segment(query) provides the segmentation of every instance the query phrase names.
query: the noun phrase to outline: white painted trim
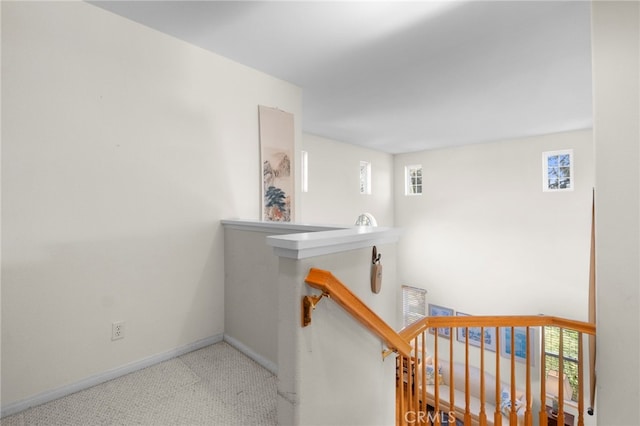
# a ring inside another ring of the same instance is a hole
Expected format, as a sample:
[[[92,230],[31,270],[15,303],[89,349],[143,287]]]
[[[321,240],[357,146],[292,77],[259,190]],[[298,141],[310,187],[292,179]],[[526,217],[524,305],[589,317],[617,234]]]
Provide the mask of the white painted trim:
[[[300,233],[326,231],[349,228],[344,226],[319,225],[305,224],[286,222],[275,222],[251,220],[222,220],[221,222],[224,227],[227,228],[246,231],[252,231],[285,234]]]
[[[278,373],[278,368],[277,364],[271,361],[265,357],[259,354],[247,346],[236,339],[226,334],[224,336],[224,341],[228,343],[236,349],[275,375],[279,374]]]
[[[29,408],[49,402],[89,388],[105,382],[148,367],[222,341],[223,339],[223,334],[218,334],[168,351],[160,354],[154,355],[144,359],[94,375],[74,383],[51,390],[40,393],[26,399],[12,403],[2,407],[0,411],[0,418],[18,413]]]
[[[281,257],[296,259],[301,259],[369,247],[378,244],[395,243],[400,239],[401,231],[396,228],[356,226],[350,228],[309,233],[301,233],[285,235],[273,235],[266,238],[267,244],[273,247],[275,254]]]
[[[341,226],[300,224],[283,222],[274,222],[243,220],[222,220],[221,223],[227,228],[248,231],[261,232],[273,234],[266,237],[267,245],[274,247],[274,252],[277,256],[295,259],[301,259],[362,248],[369,247],[376,244],[395,243],[399,240],[402,231],[397,228],[361,226]]]

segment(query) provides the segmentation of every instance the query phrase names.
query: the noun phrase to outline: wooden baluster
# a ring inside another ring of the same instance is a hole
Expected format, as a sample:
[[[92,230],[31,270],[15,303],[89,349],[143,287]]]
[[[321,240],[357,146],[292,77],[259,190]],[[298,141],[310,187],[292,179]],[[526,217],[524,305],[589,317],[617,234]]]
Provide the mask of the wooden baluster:
[[[516,387],[515,364],[515,327],[512,326],[511,329],[510,349],[511,351],[511,371],[510,378],[511,376],[510,389],[511,404],[510,411],[510,425],[517,425],[517,413],[515,405],[516,395]]]
[[[420,385],[419,381],[420,379],[420,375],[418,369],[418,364],[419,362],[417,356],[418,354],[416,350],[415,356],[412,360],[412,368],[413,372],[412,376],[412,388],[411,399],[412,409],[418,416],[418,411],[420,410],[419,403]],[[419,424],[419,421],[415,422]]]
[[[455,386],[450,385],[453,383],[454,377],[453,368],[454,370],[453,361],[453,343],[454,337],[452,328],[450,329],[450,342],[449,340],[450,345],[449,354],[450,375],[449,384],[450,382],[449,391],[450,389],[449,402],[449,412],[446,417],[449,417],[449,413],[455,413]]]
[[[456,388],[455,387],[455,372],[454,374],[455,367],[453,363],[453,359],[452,352],[449,352],[449,382],[450,392],[452,387]],[[450,400],[449,405],[449,412],[453,412],[455,416],[455,406]],[[451,396],[451,391],[450,394]]]
[[[421,343],[420,352],[422,355],[422,361],[420,364],[420,371],[422,379],[422,386],[420,386],[420,396],[422,403],[420,406],[420,413],[427,413],[427,344],[425,340],[425,336],[423,332],[420,336]]]
[[[400,354],[396,356],[396,425],[405,425],[404,418],[404,373],[403,371],[404,357]]]
[[[410,357],[403,357],[403,382],[405,373],[407,370],[406,383],[403,384],[404,388],[403,395],[404,393],[404,406],[403,404],[405,418],[406,420],[406,415],[409,410],[410,387],[409,383],[408,370],[409,369],[405,370],[406,366],[408,366],[410,361]]]
[[[540,399],[541,403],[539,415],[539,426],[547,426],[548,422],[546,407],[546,361],[545,338],[545,326],[541,326],[541,354],[540,383]]]
[[[413,364],[414,354],[412,349],[408,358],[407,363],[407,407],[409,411],[414,411],[413,404],[414,383]]]
[[[501,392],[500,371],[500,328],[496,326],[496,351],[495,355],[496,359],[496,381],[495,385],[496,393],[495,398],[496,402],[494,416],[494,426],[502,426],[502,415],[500,411]]]
[[[425,401],[422,397],[423,392],[426,387],[426,363],[425,365],[426,357],[426,350],[422,341],[420,344],[419,359],[420,357],[419,368],[419,379],[420,385],[416,392],[418,404],[417,410],[423,411]],[[418,352],[418,349],[415,351]]]
[[[410,409],[410,386],[409,381],[408,366],[410,361],[410,357],[403,357],[403,378],[406,377],[404,385],[404,403],[403,407],[404,411],[405,421],[407,420],[407,414]]]
[[[578,331],[578,426],[584,426],[584,387],[583,360],[583,333]]]
[[[487,421],[485,407],[486,400],[485,387],[485,368],[484,364],[485,352],[485,327],[480,328],[481,333],[480,354],[480,401],[479,424],[481,426],[487,426]],[[466,336],[468,340],[468,327]]]
[[[396,418],[395,423],[396,425],[400,425],[398,413],[399,413],[399,408],[400,398],[398,380],[398,357],[397,355],[395,359],[396,365],[396,376],[395,387],[396,385],[395,394],[396,392],[395,399],[395,416]]]
[[[531,406],[532,402],[531,387],[531,370],[530,366],[531,364],[530,360],[532,355],[530,345],[531,340],[530,337],[530,329],[528,326],[526,329],[526,390],[525,394],[526,402],[524,417],[525,425],[530,426],[532,425],[532,417]]]
[[[469,358],[469,329],[467,326],[466,330],[465,349],[465,409],[464,422],[466,426],[471,424],[470,399],[470,384],[469,377],[470,379]]]
[[[409,398],[410,403],[409,408],[414,414],[417,410],[416,409],[415,397],[416,399],[416,360],[413,354],[409,363],[410,368],[411,384],[409,388]]]
[[[439,392],[439,380],[435,380],[434,393],[434,402],[435,422],[435,426],[441,426],[440,417],[440,408],[439,399],[440,401]],[[435,328],[434,333],[434,354],[433,358],[434,362],[434,374],[438,375],[438,357],[438,330],[439,329]]]
[[[403,408],[405,412],[404,415],[406,416],[408,411],[410,410],[410,377],[409,370],[408,366],[410,361],[410,357],[403,357],[403,379],[404,393],[403,391],[404,397],[404,404]]]
[[[564,425],[564,347],[563,340],[564,330],[561,326],[559,329],[559,359],[558,366],[559,364],[558,404],[558,425]]]
[[[419,380],[421,376],[419,369],[421,365],[420,360],[418,356],[418,340],[417,335],[414,340],[413,359],[412,367],[413,379],[413,385],[412,398],[413,410],[417,413],[420,409],[419,399],[420,389],[421,384]]]

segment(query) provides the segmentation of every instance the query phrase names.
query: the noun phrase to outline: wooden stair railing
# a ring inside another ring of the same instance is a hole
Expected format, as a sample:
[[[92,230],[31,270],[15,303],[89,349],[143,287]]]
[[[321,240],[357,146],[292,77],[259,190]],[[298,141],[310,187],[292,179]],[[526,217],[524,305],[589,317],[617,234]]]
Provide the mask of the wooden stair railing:
[[[342,283],[328,271],[312,268],[309,272],[305,280],[308,285],[322,291],[323,295],[327,295],[349,313],[366,328],[385,342],[388,348],[405,356],[410,357],[411,347],[407,340],[402,339],[399,334],[365,304]],[[307,301],[303,303],[303,310],[307,306],[309,307],[305,309],[312,309],[315,303]],[[311,315],[303,312],[303,317]],[[305,296],[306,299],[311,296]]]
[[[535,368],[540,377],[539,424],[543,426],[548,424],[546,405],[545,343],[544,328],[550,326],[560,328],[559,359],[559,377],[563,377],[564,371],[563,330],[572,330],[578,333],[578,409],[577,426],[584,426],[585,396],[583,366],[583,339],[587,336],[595,336],[595,324],[547,316],[450,316],[446,317],[426,317],[399,331],[401,337],[413,342],[411,356],[398,355],[396,385],[396,425],[432,424],[437,425],[453,421],[452,417],[462,421],[464,425],[519,425],[523,424],[528,426],[533,424],[532,357],[536,356],[530,344],[533,331],[538,329],[542,340],[539,350],[539,363]],[[485,350],[485,340],[481,338],[478,352],[480,384],[479,411],[472,413],[470,409],[470,341],[453,346],[457,330],[463,328],[468,336],[470,328],[480,328],[480,336],[485,336],[485,330],[494,328],[496,340],[495,353]],[[447,364],[449,372],[447,383],[455,383],[454,366],[457,360],[464,359],[464,401],[455,401],[454,386],[450,386],[448,395],[441,392],[438,378],[431,385],[426,381],[426,355],[433,358],[433,372],[439,372],[439,364]],[[510,338],[509,358],[501,358],[501,328],[511,329],[509,335],[513,336],[515,327],[526,329],[524,378],[516,376],[515,339]],[[487,399],[485,377],[487,358],[495,358],[495,369],[489,373],[495,377],[494,413],[486,413]],[[500,407],[502,383],[508,383],[511,397],[508,415],[503,417]],[[565,409],[563,398],[558,398],[557,425],[564,425]],[[524,391],[524,412],[520,413],[516,405],[516,394],[517,386]],[[501,381],[501,361],[508,362],[509,377]],[[437,337],[429,330],[448,329],[450,338]],[[563,396],[563,381],[559,380],[559,394]],[[440,348],[443,341],[448,344],[448,352]],[[427,349],[427,342],[431,342],[430,353]]]
[[[596,335],[595,324],[549,316],[462,316],[426,317],[397,332],[393,329],[343,284],[328,271],[312,268],[304,280],[308,285],[323,292],[321,296],[304,296],[302,306],[303,327],[309,324],[312,310],[322,297],[326,296],[332,299],[349,313],[368,330],[385,342],[389,350],[383,353],[383,357],[396,352],[396,425],[432,424],[440,425],[444,419],[449,421],[462,420],[465,425],[490,425],[501,426],[504,420],[515,426],[522,424],[531,426],[533,422],[533,394],[531,380],[533,367],[530,360],[537,355],[530,346],[532,334],[538,329],[542,342],[539,349],[540,364],[536,368],[540,377],[539,418],[540,426],[548,425],[546,406],[545,340],[544,329],[547,325],[560,328],[559,363],[559,378],[564,376],[563,329],[578,332],[578,426],[584,426],[584,412],[583,337]],[[470,411],[470,346],[468,338],[465,343],[453,343],[458,328],[465,329],[467,337],[471,328],[480,328],[480,336],[484,336],[486,329],[495,329],[495,354],[485,349],[485,338],[480,338],[479,357],[479,367],[480,385],[480,407],[477,414]],[[500,328],[511,329],[509,336],[515,336],[515,328],[524,328],[526,332],[524,379],[516,376],[516,353],[515,338],[510,338],[509,358],[505,358],[509,364],[509,378],[501,380]],[[455,386],[449,386],[449,395],[441,395],[437,373],[441,362],[449,365],[449,383],[455,383],[454,370],[455,361],[464,357],[464,403],[459,405],[455,399]],[[487,357],[495,359],[495,369],[490,372],[495,378],[495,408],[493,413],[486,413],[487,399],[485,377]],[[504,417],[500,407],[501,393],[503,381],[510,386],[510,405],[508,416]],[[440,341],[445,339],[430,334],[430,330],[449,329],[448,354],[441,357]],[[516,401],[517,380],[524,381],[524,413],[520,421]],[[436,379],[433,385],[428,385],[425,359],[431,355]],[[559,398],[557,424],[564,425],[564,398]],[[559,394],[563,395],[563,381],[559,380]],[[455,357],[456,349],[465,351],[463,355]],[[427,349],[427,341],[432,342],[432,354]],[[448,417],[440,415],[446,409]]]

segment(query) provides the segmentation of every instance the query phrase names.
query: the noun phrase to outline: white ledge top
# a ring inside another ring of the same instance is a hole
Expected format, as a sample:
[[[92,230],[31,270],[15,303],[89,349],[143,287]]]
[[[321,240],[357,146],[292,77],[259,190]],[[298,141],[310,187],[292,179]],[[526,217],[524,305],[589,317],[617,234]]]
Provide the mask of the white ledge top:
[[[266,236],[267,244],[274,248],[274,252],[277,256],[295,259],[301,259],[368,247],[376,244],[393,243],[398,242],[401,232],[398,228],[358,226],[347,227],[318,225],[295,224],[289,223],[240,220],[223,220],[222,224],[226,227],[244,230],[282,234]]]
[[[290,234],[292,233],[325,231],[349,228],[344,226],[317,225],[286,222],[282,222],[266,221],[234,219],[235,220],[222,220],[221,223],[227,228],[249,231]]]

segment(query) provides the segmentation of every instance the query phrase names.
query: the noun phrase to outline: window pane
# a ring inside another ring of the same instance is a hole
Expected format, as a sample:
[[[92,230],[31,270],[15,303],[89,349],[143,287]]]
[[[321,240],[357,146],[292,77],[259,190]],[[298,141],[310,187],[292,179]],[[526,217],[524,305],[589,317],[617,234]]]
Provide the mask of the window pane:
[[[360,194],[371,194],[371,163],[362,161],[360,163]]]
[[[412,165],[410,166],[405,166],[405,195],[413,195],[422,194],[422,165]]]
[[[567,376],[572,388],[572,400],[577,401],[578,395],[578,343],[579,333],[576,331],[563,329],[563,371]],[[545,372],[552,370],[559,371],[559,351],[560,327],[547,326],[545,329]]]
[[[403,311],[403,324],[406,326],[426,316],[426,290],[403,285],[402,289]]]
[[[561,151],[555,151],[543,152],[543,191],[552,191],[573,190],[573,150],[563,150]]]

